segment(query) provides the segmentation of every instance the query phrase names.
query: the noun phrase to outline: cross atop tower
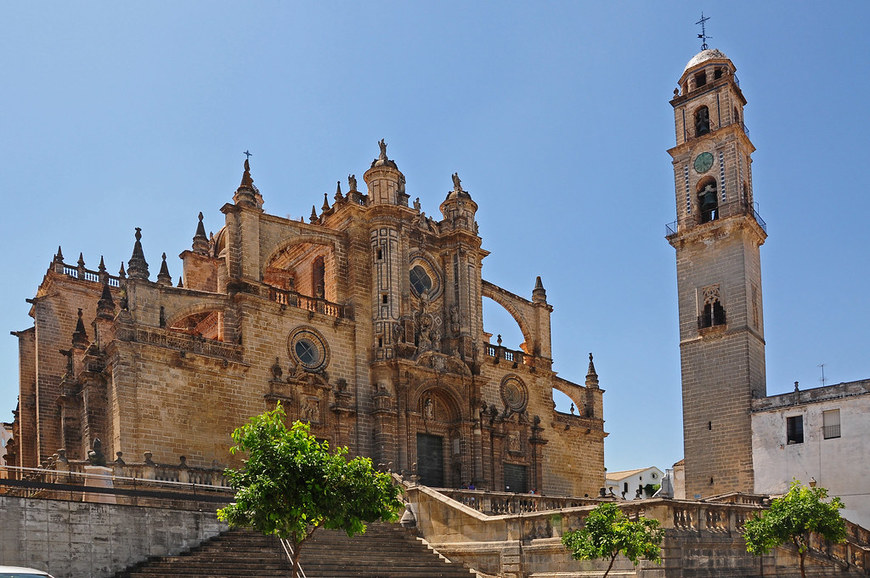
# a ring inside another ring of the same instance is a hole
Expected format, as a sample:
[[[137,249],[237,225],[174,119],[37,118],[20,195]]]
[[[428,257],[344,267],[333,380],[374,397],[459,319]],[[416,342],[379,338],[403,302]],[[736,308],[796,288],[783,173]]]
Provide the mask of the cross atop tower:
[[[246,159],[249,159],[251,155],[252,156],[254,155],[247,150],[242,153],[246,156]]]
[[[698,34],[698,38],[702,39],[702,50],[708,50],[707,38],[713,38],[707,35],[706,34],[705,25],[706,21],[710,19],[709,17],[705,17],[702,11],[701,16],[699,21],[695,23],[696,25],[700,24],[702,28],[702,33]]]

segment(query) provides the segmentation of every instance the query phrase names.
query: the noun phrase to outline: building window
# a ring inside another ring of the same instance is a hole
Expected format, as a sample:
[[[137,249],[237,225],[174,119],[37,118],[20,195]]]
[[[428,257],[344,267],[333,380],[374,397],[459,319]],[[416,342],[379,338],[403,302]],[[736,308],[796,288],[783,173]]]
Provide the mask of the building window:
[[[432,288],[433,283],[431,278],[423,267],[419,265],[415,265],[410,271],[409,275],[411,287],[415,294],[419,296],[423,295],[425,293],[429,293]]]
[[[710,133],[710,126],[709,109],[705,106],[701,106],[696,110],[694,118],[695,118],[695,136],[698,137]]]
[[[832,410],[823,411],[823,435],[824,439],[841,438],[840,419],[840,414],[839,409],[834,409]]]
[[[724,326],[726,323],[726,315],[725,310],[721,302],[721,298],[718,285],[704,288],[702,293],[703,305],[701,312],[698,318],[698,323],[699,329],[705,329],[718,326]],[[712,429],[711,421],[708,425],[708,429]]]
[[[803,423],[803,416],[794,416],[792,417],[787,417],[787,444],[791,445],[794,444],[800,444],[804,442]]]

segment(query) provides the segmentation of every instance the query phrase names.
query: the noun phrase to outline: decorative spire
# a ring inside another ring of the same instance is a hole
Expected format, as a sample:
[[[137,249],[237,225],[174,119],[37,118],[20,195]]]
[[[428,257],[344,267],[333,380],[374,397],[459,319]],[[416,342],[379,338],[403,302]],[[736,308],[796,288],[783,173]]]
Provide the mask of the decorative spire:
[[[161,285],[170,286],[172,285],[171,276],[169,272],[168,267],[166,260],[166,254],[165,251],[162,255],[162,261],[161,265],[160,270],[157,277],[157,283]]]
[[[131,279],[135,279],[148,280],[149,276],[148,264],[145,259],[141,243],[141,228],[135,227],[135,242],[133,252],[131,257],[128,261],[128,274]]]
[[[540,303],[546,303],[546,291],[542,283],[541,276],[537,276],[536,279],[535,286],[532,293],[532,298],[533,302]]]
[[[110,320],[114,318],[115,314],[115,304],[108,283],[104,283],[100,299],[97,304],[97,317],[101,319],[106,319]]]
[[[78,259],[77,264],[79,268],[85,268],[85,262],[83,258],[83,253],[80,252],[80,255]]]
[[[106,269],[104,261],[104,258],[101,254],[100,261],[98,268],[98,272],[101,273],[105,273]]]
[[[589,353],[589,362],[585,385],[588,387],[597,389],[599,386],[599,380],[594,366],[592,353]]]
[[[179,288],[183,288],[184,287],[182,279],[182,277],[180,274],[178,281],[177,287]]]
[[[317,218],[316,209],[314,205],[312,205],[312,209],[310,217],[309,216],[309,221],[312,223],[316,222],[318,217]]]
[[[344,198],[343,197],[341,189],[341,184],[340,179],[337,183],[336,192],[334,198],[336,202],[340,201]]]
[[[328,202],[327,193],[324,193],[324,201],[321,210],[325,212],[326,211],[330,209],[329,203]]]
[[[64,257],[62,253],[61,247],[59,244],[58,249],[56,254],[54,257],[54,261],[57,262],[63,262]]]
[[[194,253],[200,254],[204,255],[208,253],[209,245],[209,241],[205,233],[203,222],[203,213],[199,211],[198,218],[198,222],[195,234],[193,238],[192,249]]]
[[[120,266],[119,273],[118,272],[119,279],[126,279],[126,273],[123,261],[122,261]]]
[[[82,309],[78,308],[78,317],[74,333],[73,332],[72,342],[74,347],[83,349],[87,347],[89,341],[82,318]]]
[[[254,186],[250,171],[250,165],[247,157],[244,163],[244,170],[241,182],[233,197],[234,203],[241,206],[245,206],[257,209],[262,211],[263,200],[256,186]],[[251,155],[246,151],[245,155]]]

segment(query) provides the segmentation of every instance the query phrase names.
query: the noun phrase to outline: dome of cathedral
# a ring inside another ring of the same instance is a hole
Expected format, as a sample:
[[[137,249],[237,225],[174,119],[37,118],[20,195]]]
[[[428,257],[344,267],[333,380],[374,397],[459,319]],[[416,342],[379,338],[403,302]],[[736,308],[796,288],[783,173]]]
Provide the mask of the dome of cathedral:
[[[705,49],[694,56],[687,64],[684,69],[684,73],[690,69],[708,60],[721,59],[727,59],[728,57],[723,53],[717,49]]]

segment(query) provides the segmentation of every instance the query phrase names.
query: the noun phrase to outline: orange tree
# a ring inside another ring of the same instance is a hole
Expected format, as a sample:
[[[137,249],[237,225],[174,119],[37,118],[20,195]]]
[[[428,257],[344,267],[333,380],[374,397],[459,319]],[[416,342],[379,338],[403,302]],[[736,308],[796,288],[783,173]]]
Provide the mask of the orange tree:
[[[387,473],[377,472],[368,458],[347,459],[347,448],[341,447],[331,450],[327,441],[320,442],[312,435],[308,424],[296,420],[289,429],[285,423],[285,412],[279,403],[276,409],[251,418],[248,423],[233,431],[231,453],[243,452],[247,454],[243,468],[225,470],[231,486],[236,490],[235,502],[218,511],[218,517],[233,527],[247,526],[267,535],[275,535],[289,542],[292,547],[293,578],[298,575],[300,547],[319,527],[344,530],[349,536],[364,532],[367,523],[379,520],[394,521],[403,505],[398,498],[399,490]]]
[[[799,554],[801,575],[805,577],[805,557],[809,547],[810,533],[817,533],[834,543],[844,542],[846,535],[845,523],[838,511],[845,506],[838,496],[827,501],[828,493],[825,488],[804,487],[797,481],[793,481],[787,494],[779,498],[773,500],[768,511],[746,522],[744,534],[747,550],[756,555],[762,555],[779,546],[790,542],[796,547]]]
[[[615,503],[603,503],[589,513],[582,529],[566,533],[562,538],[562,542],[570,552],[573,558],[580,560],[608,559],[609,563],[603,577],[608,575],[617,556],[621,553],[636,565],[642,557],[657,563],[661,561],[661,542],[664,534],[659,528],[659,522],[641,517],[635,521],[629,520]]]

